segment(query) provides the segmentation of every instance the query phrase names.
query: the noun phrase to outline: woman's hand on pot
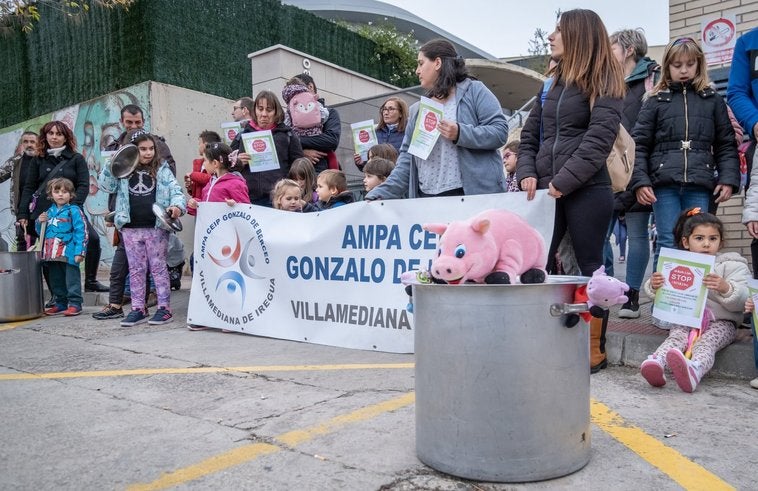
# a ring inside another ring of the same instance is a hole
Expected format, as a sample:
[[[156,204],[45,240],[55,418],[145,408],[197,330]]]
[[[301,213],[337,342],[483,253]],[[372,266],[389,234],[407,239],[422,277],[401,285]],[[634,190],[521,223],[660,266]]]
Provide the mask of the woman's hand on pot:
[[[656,199],[652,186],[644,186],[637,189],[635,193],[638,203],[642,205],[651,205],[658,200]]]
[[[533,177],[528,177],[520,180],[520,186],[523,191],[527,192],[527,200],[529,201],[533,199],[535,195],[537,186],[537,179]]]

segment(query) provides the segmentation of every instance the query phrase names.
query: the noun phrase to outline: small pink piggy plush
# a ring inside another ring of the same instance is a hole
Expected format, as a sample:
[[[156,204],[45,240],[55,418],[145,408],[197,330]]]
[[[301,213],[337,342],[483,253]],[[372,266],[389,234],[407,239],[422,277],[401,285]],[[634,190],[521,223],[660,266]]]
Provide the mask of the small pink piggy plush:
[[[453,284],[469,282],[506,284],[515,283],[519,276],[522,283],[541,283],[545,281],[546,249],[542,236],[519,215],[505,210],[494,209],[483,212],[465,221],[458,221],[447,224],[424,224],[422,229],[441,235],[438,245],[437,256],[431,263],[431,273],[434,278]]]

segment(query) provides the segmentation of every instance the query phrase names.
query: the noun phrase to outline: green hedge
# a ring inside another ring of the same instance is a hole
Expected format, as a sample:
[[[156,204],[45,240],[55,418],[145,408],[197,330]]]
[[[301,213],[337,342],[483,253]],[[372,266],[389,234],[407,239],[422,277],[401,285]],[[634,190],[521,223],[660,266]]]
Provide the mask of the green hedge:
[[[148,80],[171,84],[232,99],[248,93],[252,83],[248,54],[275,44],[282,44],[387,82],[397,63],[379,64],[372,55],[377,47],[373,42],[305,11],[270,0],[139,0],[127,11],[94,7],[88,14],[75,18],[67,18],[56,11],[40,5],[42,20],[30,33],[13,32],[0,37],[0,58],[4,71],[0,86],[0,127],[8,126],[30,118]]]

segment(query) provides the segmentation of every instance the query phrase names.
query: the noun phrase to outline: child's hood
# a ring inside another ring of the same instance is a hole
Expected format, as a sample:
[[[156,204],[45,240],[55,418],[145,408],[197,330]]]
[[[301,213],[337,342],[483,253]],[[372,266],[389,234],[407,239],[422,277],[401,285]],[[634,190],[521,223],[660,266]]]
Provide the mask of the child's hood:
[[[719,264],[732,261],[740,262],[748,266],[748,262],[743,256],[736,252],[724,252],[717,255],[715,259],[715,264]]]

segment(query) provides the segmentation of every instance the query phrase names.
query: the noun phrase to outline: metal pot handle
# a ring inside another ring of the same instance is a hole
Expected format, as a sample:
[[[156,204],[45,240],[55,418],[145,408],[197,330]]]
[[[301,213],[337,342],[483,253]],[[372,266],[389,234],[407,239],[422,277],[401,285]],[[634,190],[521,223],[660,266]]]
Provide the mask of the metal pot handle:
[[[576,314],[589,311],[589,307],[587,303],[570,304],[562,303],[564,304],[556,303],[550,305],[550,315],[554,317],[558,317],[562,315],[572,314]]]

